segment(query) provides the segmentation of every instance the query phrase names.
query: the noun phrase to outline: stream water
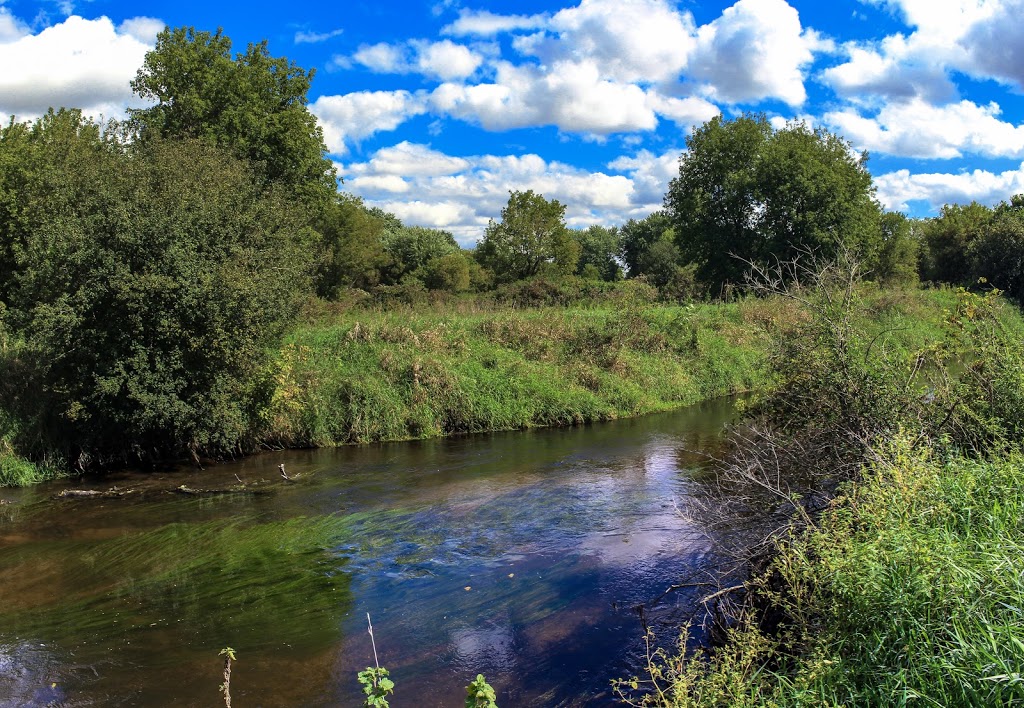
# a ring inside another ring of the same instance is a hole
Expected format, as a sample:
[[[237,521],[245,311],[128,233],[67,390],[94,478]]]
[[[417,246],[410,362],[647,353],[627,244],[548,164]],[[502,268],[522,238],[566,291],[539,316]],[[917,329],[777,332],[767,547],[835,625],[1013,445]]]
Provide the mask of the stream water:
[[[714,566],[705,535],[684,520],[687,497],[696,483],[694,450],[714,449],[734,407],[724,400],[669,414],[568,429],[540,430],[325,450],[270,453],[201,471],[186,469],[147,474],[122,473],[89,483],[74,481],[27,490],[0,490],[0,706],[218,705],[222,664],[217,652],[227,645],[237,650],[230,690],[236,706],[356,706],[362,702],[355,674],[375,661],[365,620],[372,616],[377,652],[396,684],[392,707],[462,706],[465,685],[479,672],[495,687],[502,707],[611,705],[610,678],[634,675],[642,667],[644,619],[668,645],[695,609],[700,590],[663,594],[669,586]],[[117,498],[55,498],[64,488],[108,490],[114,487],[129,493]],[[172,491],[181,486],[206,490],[238,488],[241,479],[245,492],[193,495]],[[282,481],[276,468],[283,463],[293,482]]]

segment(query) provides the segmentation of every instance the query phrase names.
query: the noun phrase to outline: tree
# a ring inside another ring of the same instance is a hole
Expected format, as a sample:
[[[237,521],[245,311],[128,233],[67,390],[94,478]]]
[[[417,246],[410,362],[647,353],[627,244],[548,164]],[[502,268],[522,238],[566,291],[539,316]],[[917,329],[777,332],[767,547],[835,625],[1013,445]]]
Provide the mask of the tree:
[[[318,269],[315,280],[316,293],[321,297],[331,299],[347,288],[369,288],[380,283],[382,271],[390,267],[391,259],[384,246],[387,224],[371,210],[367,209],[360,198],[344,193],[337,193],[324,207],[314,225],[320,236],[320,249]]]
[[[811,250],[828,259],[844,248],[865,259],[873,256],[879,240],[878,218],[880,211],[874,198],[871,178],[865,167],[866,155],[854,157],[847,142],[821,129],[813,130],[801,123],[792,123],[779,130],[773,129],[764,116],[746,116],[729,121],[719,116],[693,131],[687,138],[688,150],[680,157],[679,176],[672,180],[664,202],[684,261],[697,263],[699,277],[714,287],[742,280],[748,266],[744,261],[762,265],[777,259],[788,260],[801,251]]]
[[[426,263],[422,270],[424,283],[430,289],[454,292],[461,292],[469,289],[471,284],[470,263],[460,250],[432,259]]]
[[[400,227],[395,230],[387,230],[384,234],[384,247],[391,259],[388,276],[388,280],[393,283],[398,283],[407,275],[422,277],[422,269],[431,261],[447,255],[459,253],[460,248],[453,235],[447,231],[422,227]]]
[[[918,271],[919,243],[913,232],[913,223],[904,214],[896,212],[884,212],[880,218],[881,242],[874,261],[870,264],[871,274],[881,283],[915,283],[918,279]]]
[[[614,281],[622,278],[622,270],[617,259],[619,248],[619,231],[616,227],[609,228],[598,225],[593,225],[586,229],[573,231],[573,236],[579,242],[581,250],[576,270],[577,274],[583,275],[587,272],[593,273],[598,279],[606,281]]]
[[[967,285],[972,278],[972,266],[970,252],[973,243],[987,231],[995,215],[991,209],[974,201],[967,205],[944,205],[939,216],[926,222],[923,227],[923,239],[925,250],[922,256],[922,275],[926,280]]]
[[[304,200],[323,203],[337,190],[335,169],[327,156],[321,128],[307,107],[307,96],[314,71],[307,72],[285,58],[270,57],[266,42],[249,45],[246,51],[231,58],[231,41],[219,29],[214,33],[198,31],[191,26],[165,30],[158,34],[155,48],[148,53],[131,86],[141,98],[155,102],[150,108],[129,110],[131,121],[141,140],[176,138],[198,139],[228,149],[237,157],[250,161],[267,182],[283,184]]]
[[[1003,202],[994,209],[992,218],[980,235],[972,241],[969,252],[972,263],[972,279],[976,282],[983,277],[988,283],[1018,300],[1024,299],[1024,195],[1016,195],[1009,203]]]
[[[644,258],[645,252],[658,242],[665,238],[674,242],[674,233],[669,215],[663,211],[658,211],[641,220],[630,219],[621,229],[620,240],[620,255],[627,268],[628,277],[636,277],[644,273],[641,263]]]
[[[506,281],[527,278],[537,275],[545,264],[550,264],[558,273],[567,274],[574,272],[580,253],[579,243],[571,236],[564,222],[565,206],[555,200],[548,201],[542,195],[529,191],[511,191],[507,205],[502,210],[502,222],[490,222],[477,249],[477,259],[498,278]]]
[[[40,407],[48,418],[41,427],[55,437],[50,443],[80,465],[106,460],[148,460],[186,452],[215,454],[235,449],[254,431],[269,390],[270,354],[307,291],[312,232],[304,226],[307,216],[282,187],[268,190],[247,163],[202,140],[154,141],[143,149],[97,138],[88,122],[73,131],[59,115],[32,128],[40,134],[37,166],[18,195],[27,210],[20,267],[10,298],[18,314],[16,321],[40,386]]]

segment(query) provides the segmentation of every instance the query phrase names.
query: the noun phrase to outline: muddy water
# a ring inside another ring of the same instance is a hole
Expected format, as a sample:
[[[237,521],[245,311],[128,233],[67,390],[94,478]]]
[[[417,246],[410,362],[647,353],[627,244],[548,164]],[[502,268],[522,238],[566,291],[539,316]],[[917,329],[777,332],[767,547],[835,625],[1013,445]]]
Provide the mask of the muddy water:
[[[362,702],[354,674],[374,661],[365,615],[372,616],[378,655],[396,682],[394,707],[462,706],[465,685],[480,671],[495,688],[502,706],[610,705],[609,679],[637,672],[643,648],[641,616],[667,640],[694,610],[695,594],[673,593],[653,604],[670,585],[714,566],[704,536],[681,516],[694,481],[692,450],[714,448],[733,406],[722,401],[671,414],[572,429],[532,431],[333,450],[272,453],[202,471],[180,470],[148,475],[120,474],[92,483],[74,482],[26,491],[0,490],[0,585],[0,705],[218,705],[222,647],[237,650],[230,690],[236,706],[355,706]],[[66,487],[128,492],[117,498],[53,498]],[[232,493],[195,495],[172,491],[181,486]],[[281,480],[276,467],[283,463],[293,482]]]

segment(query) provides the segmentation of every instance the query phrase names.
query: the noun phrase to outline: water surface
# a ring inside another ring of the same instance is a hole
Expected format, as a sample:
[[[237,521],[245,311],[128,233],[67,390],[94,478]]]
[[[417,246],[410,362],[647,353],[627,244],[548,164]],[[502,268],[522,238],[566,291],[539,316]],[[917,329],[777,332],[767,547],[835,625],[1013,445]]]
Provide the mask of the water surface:
[[[67,483],[24,491],[2,490],[0,512],[0,705],[217,705],[221,666],[217,651],[231,645],[237,652],[231,694],[238,706],[351,706],[361,702],[354,674],[374,661],[365,616],[372,616],[379,658],[397,684],[394,707],[462,706],[465,684],[483,672],[505,706],[610,705],[609,679],[639,671],[645,622],[670,643],[676,627],[694,612],[699,590],[672,593],[655,602],[671,584],[714,568],[705,536],[681,515],[693,486],[694,450],[714,449],[733,406],[726,400],[670,414],[570,429],[529,431],[328,450],[271,453],[208,469],[145,475],[123,473],[92,483]],[[105,489],[133,490],[121,498],[52,498],[61,488]],[[183,484],[192,489],[234,489],[245,483],[242,493],[193,496],[171,491]],[[283,462],[294,482],[281,481],[276,467]]]

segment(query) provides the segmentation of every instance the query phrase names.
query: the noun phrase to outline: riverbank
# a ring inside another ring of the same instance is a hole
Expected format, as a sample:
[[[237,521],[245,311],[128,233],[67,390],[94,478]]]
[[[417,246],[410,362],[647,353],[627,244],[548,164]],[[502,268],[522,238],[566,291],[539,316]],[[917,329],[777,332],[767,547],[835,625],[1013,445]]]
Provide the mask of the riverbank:
[[[416,439],[468,433],[581,424],[672,410],[716,397],[772,387],[773,376],[766,359],[772,342],[789,336],[803,315],[793,302],[782,298],[750,299],[729,303],[666,306],[627,301],[598,303],[591,306],[530,308],[484,307],[472,301],[437,307],[352,308],[341,312],[323,311],[310,315],[286,337],[267,377],[274,391],[250,436],[251,447],[325,447],[345,444]],[[887,345],[911,350],[941,339],[942,312],[953,302],[945,290],[881,290],[865,284],[863,320],[869,331],[893,330]],[[61,472],[58,464],[34,465],[17,456],[13,420],[0,433],[0,485],[31,484]]]
[[[630,704],[649,706],[764,706],[903,705],[910,701],[942,706],[1007,705],[1024,702],[1024,520],[1024,460],[1020,443],[1024,422],[1024,357],[1021,312],[993,297],[962,293],[947,314],[947,337],[942,348],[931,352],[958,371],[954,379],[938,373],[924,389],[883,356],[855,356],[869,338],[824,320],[813,326],[826,346],[843,343],[838,358],[852,365],[836,377],[852,384],[821,406],[826,378],[824,347],[809,348],[789,364],[806,372],[798,400],[782,386],[775,400],[791,404],[785,434],[762,434],[772,458],[804,460],[819,423],[800,417],[843,399],[843,416],[829,432],[858,433],[862,447],[847,446],[838,457],[858,465],[824,467],[813,484],[788,476],[777,507],[787,509],[789,522],[775,527],[751,564],[752,576],[743,586],[729,589],[736,601],[723,640],[697,660],[681,644],[678,655],[659,654],[649,664],[647,678],[618,684]],[[772,432],[781,430],[770,409],[758,422]],[[742,479],[742,462],[724,475]],[[869,372],[871,386],[853,385]]]

